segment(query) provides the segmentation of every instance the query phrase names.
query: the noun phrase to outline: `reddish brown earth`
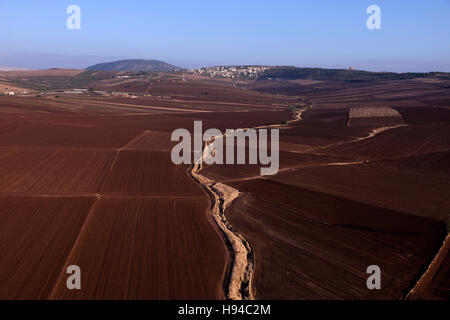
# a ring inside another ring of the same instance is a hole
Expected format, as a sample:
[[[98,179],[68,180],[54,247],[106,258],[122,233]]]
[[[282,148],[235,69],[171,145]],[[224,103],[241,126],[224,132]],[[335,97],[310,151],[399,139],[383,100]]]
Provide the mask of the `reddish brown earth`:
[[[365,203],[434,219],[445,220],[447,216],[446,208],[450,208],[450,199],[446,196],[450,186],[450,181],[447,176],[436,176],[368,165],[354,165],[338,166],[331,165],[327,166],[313,166],[279,174],[271,179],[290,186],[305,187],[309,189]]]
[[[259,164],[253,165],[248,164],[242,165],[237,164],[225,165],[207,165],[205,164],[202,172],[216,181],[224,182],[243,179],[256,178],[260,176],[260,171],[261,167],[266,167]],[[306,167],[314,165],[333,163],[338,163],[346,160],[346,158],[342,158],[324,155],[319,155],[307,153],[297,153],[285,151],[280,151],[279,155],[280,157],[280,174],[284,172],[288,172],[297,168]]]
[[[369,126],[388,127],[393,126],[404,125],[404,121],[400,113],[396,110],[392,108],[380,107],[362,107],[358,108],[350,108],[349,115],[348,126]]]
[[[429,262],[440,243],[439,239],[442,234],[439,222],[409,216],[404,214],[370,206],[340,198],[303,189],[266,182],[242,182],[231,185],[245,192],[228,212],[229,219],[233,226],[242,232],[251,243],[255,253],[256,272],[254,280],[256,297],[263,299],[398,299],[407,293],[412,280],[421,272],[421,268]],[[382,271],[383,286],[381,291],[369,291],[366,286],[366,268],[374,264],[379,265]]]
[[[59,195],[64,194],[87,194],[94,195],[100,191],[100,187],[106,176],[113,162],[115,154],[114,151],[98,149],[99,150],[79,149],[25,148],[0,148],[0,157],[2,165],[0,167],[0,174],[2,178],[0,181],[0,193],[19,193],[35,195],[38,194],[55,194]]]
[[[408,295],[408,299],[423,300],[450,300],[450,290],[449,286],[450,282],[450,258],[449,254],[450,248],[450,236],[448,235],[432,263],[413,289]]]
[[[426,173],[447,174],[450,172],[450,151],[442,151],[440,152],[434,152],[397,158],[393,160],[382,160],[374,162],[374,165],[380,165],[386,167],[392,167],[401,169]]]
[[[447,96],[447,92],[439,89],[439,84],[404,81],[369,86],[353,85],[316,84],[323,89],[311,90],[311,86],[285,84],[274,88],[290,94],[299,94],[313,102],[313,109],[302,113],[303,120],[282,128],[280,134],[282,150],[280,154],[281,171],[276,175],[262,178],[257,176],[257,168],[241,166],[206,166],[203,173],[241,191],[241,195],[226,213],[233,227],[246,237],[254,251],[255,272],[253,285],[256,298],[271,299],[400,299],[405,297],[426,270],[441,246],[446,233],[445,226],[450,208],[448,197],[450,190],[447,154],[450,150],[447,110],[430,106],[424,102]],[[394,107],[402,116],[405,126],[375,134],[371,131],[392,122],[367,122],[363,126],[348,127],[349,109],[355,107]],[[382,271],[382,291],[371,291],[366,288],[367,267],[374,264],[380,266]],[[430,292],[436,288],[442,298],[449,287],[445,273],[448,268],[442,266]],[[426,297],[438,297],[430,293]]]
[[[13,78],[18,77],[31,77],[54,76],[75,76],[82,72],[83,72],[83,70],[75,69],[63,69],[53,68],[55,69],[41,70],[23,70],[13,71],[5,72],[7,71],[0,72],[0,76],[5,77],[9,77]]]
[[[362,140],[343,144],[336,144],[320,150],[321,153],[332,155],[347,156],[352,159],[367,160],[394,159],[407,156],[415,156],[428,153],[445,151],[450,149],[450,125],[442,125],[438,124],[425,126],[423,125],[401,127],[379,133],[378,135],[371,139]]]
[[[283,99],[240,90],[246,98],[245,102],[235,98],[221,99],[201,96],[179,97],[175,99],[143,98],[135,99],[63,96],[59,97],[5,97],[0,99],[0,222],[0,253],[4,258],[0,263],[0,297],[6,299],[223,299],[225,295],[225,284],[231,260],[225,240],[210,216],[211,200],[189,175],[187,166],[173,166],[170,157],[171,145],[170,136],[173,129],[184,128],[193,131],[193,120],[203,120],[204,127],[232,128],[245,123],[257,125],[271,123],[275,118],[280,122],[290,116],[284,107],[272,107],[273,103],[284,104],[293,98]],[[82,291],[70,292],[66,287],[66,267],[73,264],[79,265],[82,271]]]
[[[26,124],[21,127],[0,136],[0,146],[21,147],[56,147],[91,148],[101,148],[108,149],[119,148],[124,144],[141,132],[134,128],[122,129],[98,127],[85,127],[79,126],[44,124],[38,124]]]
[[[50,298],[61,299],[203,299],[219,298],[223,296],[221,285],[226,257],[220,238],[209,223],[207,198],[204,196],[195,198],[182,198],[128,199],[124,200],[108,199],[98,201],[85,229],[78,239],[65,265],[77,264],[83,267],[84,289],[80,292],[67,290],[65,283],[66,275],[62,272]]]
[[[294,144],[314,146],[325,146],[344,141],[353,141],[355,138],[367,136],[377,126],[359,126],[351,127],[347,126],[349,114],[349,108],[331,109],[324,109],[314,108],[302,114],[302,121],[293,124],[285,128],[280,131],[280,141]]]
[[[293,118],[287,107],[301,98],[310,100],[314,107],[302,114],[302,120],[280,128],[280,174],[271,177],[259,178],[259,166],[206,166],[202,173],[241,191],[241,195],[225,213],[234,229],[248,241],[253,249],[255,270],[252,285],[256,298],[291,299],[401,299],[412,289],[438,251],[445,237],[445,221],[450,208],[449,168],[446,161],[450,150],[447,105],[449,95],[439,82],[413,80],[371,84],[319,83],[283,83],[274,89],[293,95],[288,97],[235,88],[225,82],[197,79],[183,83],[164,83],[150,86],[153,96],[130,99],[111,97],[88,97],[64,95],[60,97],[0,97],[0,254],[5,258],[0,261],[0,297],[7,299],[223,299],[232,257],[224,238],[210,216],[211,198],[188,174],[188,166],[173,166],[170,160],[170,133],[177,128],[193,129],[193,120],[202,120],[204,128],[233,129],[280,123]],[[373,134],[379,124],[347,127],[349,110],[354,107],[376,107],[393,108],[401,114],[407,126]],[[82,269],[82,291],[71,291],[65,288],[66,266],[77,263]],[[374,263],[382,269],[382,291],[368,291],[366,268]],[[435,287],[442,291],[448,288],[444,268]],[[273,92],[268,82],[261,85],[257,90]],[[136,92],[150,89],[145,84],[136,84]],[[118,91],[127,88],[112,81]]]
[[[0,253],[2,257],[0,261],[0,299],[47,299],[52,291],[58,276],[76,240],[95,198],[83,197],[31,197],[1,196],[0,201]]]
[[[407,124],[422,124],[445,123],[450,124],[450,109],[448,109],[437,107],[429,108],[431,107],[417,107],[413,108],[403,107],[396,107],[395,109],[400,113]]]
[[[198,188],[193,188],[191,179],[186,173],[188,169],[186,166],[176,166],[171,162],[170,152],[158,151],[134,151],[129,150],[120,152],[109,175],[102,189],[102,193],[107,195],[114,194],[138,195],[175,196],[198,196],[203,194]]]

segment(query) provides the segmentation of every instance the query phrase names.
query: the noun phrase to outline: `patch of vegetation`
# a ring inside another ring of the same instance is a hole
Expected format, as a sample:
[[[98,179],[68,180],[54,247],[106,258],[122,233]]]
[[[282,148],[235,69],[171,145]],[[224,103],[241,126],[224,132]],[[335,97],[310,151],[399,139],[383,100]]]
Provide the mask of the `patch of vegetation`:
[[[14,85],[21,87],[40,91],[51,90],[61,90],[77,88],[87,88],[91,84],[96,81],[109,79],[113,79],[115,76],[115,72],[101,71],[87,70],[75,76],[34,76],[15,78],[8,78],[8,81]]]
[[[373,72],[356,70],[338,69],[306,68],[288,67],[275,67],[263,72],[259,75],[258,80],[280,79],[285,80],[297,80],[301,79],[306,80],[329,81],[340,81],[353,83],[366,82],[371,82],[391,80],[404,80],[416,78],[433,77],[450,78],[450,73],[431,72],[429,73],[403,73],[381,72]]]
[[[96,64],[87,68],[88,70],[111,71],[140,71],[144,72],[153,71],[164,71],[181,70],[182,68],[177,67],[158,60],[131,59],[121,60],[112,62]]]
[[[288,106],[289,111],[295,114],[299,113],[301,111],[307,111],[313,108],[313,103],[310,101],[306,99],[302,99],[301,102],[291,105]]]
[[[242,297],[248,297],[249,295],[249,281],[246,277],[242,280],[241,285],[241,293]]]

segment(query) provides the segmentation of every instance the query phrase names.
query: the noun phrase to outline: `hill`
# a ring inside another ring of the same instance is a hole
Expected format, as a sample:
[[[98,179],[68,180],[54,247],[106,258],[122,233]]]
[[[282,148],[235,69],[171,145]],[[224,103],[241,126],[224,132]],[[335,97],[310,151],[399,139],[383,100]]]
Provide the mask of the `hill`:
[[[364,82],[382,81],[391,80],[403,80],[427,77],[438,77],[446,79],[450,79],[450,73],[444,73],[435,72],[427,73],[403,73],[381,72],[373,72],[357,70],[337,69],[307,68],[287,67],[273,67],[268,70],[263,72],[259,75],[258,80],[278,79],[283,80],[295,80],[302,79],[324,81]]]
[[[172,65],[162,61],[156,60],[132,59],[134,60],[122,60],[113,62],[97,64],[89,67],[88,66],[87,70],[110,71],[168,71],[181,70],[182,68]]]
[[[41,91],[50,90],[62,90],[76,88],[86,88],[96,81],[112,79],[117,75],[117,72],[111,71],[82,70],[68,69],[49,69],[47,70],[15,71],[7,72],[0,72],[0,77],[4,85],[9,85]]]

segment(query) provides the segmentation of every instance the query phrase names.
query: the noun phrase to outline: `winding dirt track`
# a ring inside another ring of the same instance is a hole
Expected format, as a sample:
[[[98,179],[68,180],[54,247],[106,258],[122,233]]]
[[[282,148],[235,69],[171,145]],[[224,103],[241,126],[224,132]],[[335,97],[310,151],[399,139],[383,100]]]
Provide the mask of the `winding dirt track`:
[[[227,288],[227,298],[234,300],[254,300],[252,284],[253,280],[255,264],[254,253],[249,242],[244,236],[234,229],[226,217],[225,212],[228,207],[235,199],[239,197],[239,191],[229,186],[222,183],[218,183],[200,174],[203,167],[202,164],[204,160],[209,154],[209,144],[213,141],[208,141],[204,146],[200,163],[196,163],[192,168],[190,176],[206,190],[214,200],[211,214],[226,240],[229,246],[233,259],[229,277],[226,277],[224,281],[224,287]],[[383,131],[396,128],[396,127],[391,127],[375,129],[367,136],[362,138],[358,138],[350,142],[372,138]],[[286,125],[301,121],[304,109],[294,114],[294,119],[288,121]],[[359,164],[362,162],[350,162],[346,163],[331,163],[323,164],[320,166],[343,166],[348,165]],[[282,127],[278,124],[255,127],[255,129],[265,129]],[[253,180],[262,176],[257,176],[244,179],[230,180],[232,181]],[[282,172],[296,169],[297,167],[279,170]],[[245,128],[242,130],[247,130],[250,128]],[[224,138],[224,136],[215,138]]]
[[[203,187],[210,195],[213,200],[213,206],[211,210],[211,214],[226,240],[232,257],[232,264],[229,277],[225,277],[224,286],[227,290],[226,294],[228,299],[235,300],[252,300],[255,298],[253,294],[252,282],[254,274],[254,253],[249,242],[244,236],[234,229],[226,217],[225,211],[234,200],[239,197],[239,191],[229,186],[222,183],[218,183],[200,174],[204,160],[210,153],[209,145],[215,139],[223,139],[226,136],[216,137],[204,144],[201,159],[192,168],[191,173],[191,177]],[[302,120],[301,116],[303,111],[294,113],[294,119],[288,121],[286,125]],[[255,127],[255,129],[260,129],[277,128],[282,125],[276,124]],[[241,130],[247,130],[250,128],[245,128]]]
[[[230,250],[232,259],[232,263],[229,276],[224,279],[227,298],[232,300],[253,299],[250,286],[247,294],[243,296],[242,288],[242,284],[246,282],[251,284],[252,272],[252,263],[250,258],[251,254],[251,249],[243,236],[236,231],[233,230],[224,213],[226,209],[239,195],[239,191],[223,184],[217,184],[212,180],[200,175],[203,160],[207,151],[207,147],[209,143],[206,143],[203,154],[201,158],[202,162],[197,162],[193,167],[191,171],[191,177],[203,187],[210,195],[213,200],[213,206],[211,210],[211,214],[216,224],[222,233]]]
[[[448,270],[449,270],[448,259],[449,261],[450,241],[450,234],[448,234],[437,254],[425,272],[408,294],[406,298],[408,300],[434,299],[441,294],[446,300],[450,295],[449,291],[445,287],[450,277]]]
[[[236,299],[268,298],[346,298],[341,294],[343,283],[354,293],[349,298],[367,297],[360,290],[358,265],[362,256],[357,247],[368,249],[364,257],[373,255],[390,266],[405,258],[404,270],[387,269],[394,283],[402,272],[410,285],[410,268],[428,260],[419,247],[433,239],[436,222],[407,215],[393,219],[399,212],[384,210],[318,190],[295,185],[296,180],[280,182],[280,178],[262,179],[253,185],[250,180],[261,178],[251,171],[251,178],[220,180],[209,176],[202,166],[173,168],[167,165],[170,161],[167,137],[173,129],[191,125],[193,120],[202,119],[209,128],[231,128],[267,124],[256,128],[274,128],[290,114],[270,111],[275,104],[252,104],[202,100],[199,95],[193,102],[206,106],[193,106],[191,100],[133,100],[116,99],[108,100],[6,98],[0,101],[0,157],[1,167],[0,200],[1,240],[0,297],[35,299],[57,298],[62,299]],[[305,119],[292,136],[284,136],[284,142],[311,154],[315,152],[334,155],[314,165],[321,174],[346,172],[352,185],[355,176],[362,180],[366,177],[353,170],[380,157],[335,156],[329,147],[346,147],[360,151],[358,140],[369,144],[401,134],[410,140],[417,129],[419,137],[429,136],[429,127],[410,128],[410,121],[425,122],[420,113],[402,109],[408,126],[377,135],[379,130],[350,128],[341,134],[337,124],[346,112],[332,110],[303,115]],[[84,294],[67,293],[65,286],[65,264],[81,264],[87,280]],[[446,151],[447,139],[440,144],[438,138],[446,137],[447,127],[439,124],[433,131],[433,140],[423,139],[427,152]],[[348,255],[354,252],[357,259],[341,272],[327,272],[330,266],[346,267]],[[330,203],[346,208],[352,215],[337,217]],[[301,171],[296,158],[279,171]],[[330,122],[313,122],[315,116],[321,116],[328,113]],[[387,153],[382,140],[379,148],[368,146],[369,151]],[[282,240],[268,250],[262,251],[260,244],[266,245],[275,240]],[[265,258],[275,262],[262,272]],[[385,181],[394,180],[399,176],[387,172]],[[314,181],[320,175],[307,169],[304,174],[309,173]],[[406,147],[397,154],[404,156],[413,151]],[[254,99],[277,99],[257,94]],[[300,112],[288,125],[303,118]],[[318,180],[320,187],[329,187],[322,180]],[[243,223],[238,221],[237,216],[248,219]],[[388,291],[382,298],[395,296]],[[370,178],[372,171],[362,170]],[[308,167],[314,159],[303,162]],[[149,162],[158,168],[151,171]],[[435,118],[442,122],[441,112]],[[444,193],[448,188],[438,184]],[[331,95],[328,104],[337,98]],[[212,112],[218,106],[222,112]],[[368,216],[359,215],[369,210]],[[332,166],[342,170],[334,172]],[[281,269],[285,277],[279,277]],[[350,282],[342,282],[349,276]]]
[[[228,206],[224,206],[223,210],[219,210],[221,203],[230,203],[240,197],[239,192],[235,188],[242,189],[233,182],[237,182],[265,178],[260,176],[253,176],[239,179],[221,180],[220,185],[232,191],[231,193],[217,192],[216,182],[199,174],[203,166],[195,166],[192,171],[192,176],[207,189],[215,200],[215,203],[212,212],[217,224],[229,242],[231,242],[234,256],[233,265],[233,272],[227,284],[228,291],[227,294],[229,299],[254,299],[256,288],[252,288],[255,268],[255,254],[248,240],[246,239],[232,227],[225,216],[225,210]],[[321,147],[316,147],[315,151],[334,146],[353,143],[359,141],[372,139],[382,132],[399,128],[405,125],[400,125],[396,126],[375,128],[367,135],[342,142],[334,143]],[[306,167],[313,167],[346,166],[361,165],[366,162],[349,160],[348,162],[332,162],[320,164],[307,165],[291,167],[280,169],[280,172],[291,171]],[[280,127],[275,123],[274,125],[262,126],[256,128],[269,128]],[[246,248],[247,255],[252,259],[245,259],[242,248]],[[301,113],[300,112],[293,121],[301,121]],[[246,285],[250,285],[248,291],[243,290]],[[233,187],[223,184],[227,184],[231,182]],[[237,243],[236,238],[242,241]],[[238,291],[239,286],[242,290]],[[315,150],[307,150],[310,152]]]

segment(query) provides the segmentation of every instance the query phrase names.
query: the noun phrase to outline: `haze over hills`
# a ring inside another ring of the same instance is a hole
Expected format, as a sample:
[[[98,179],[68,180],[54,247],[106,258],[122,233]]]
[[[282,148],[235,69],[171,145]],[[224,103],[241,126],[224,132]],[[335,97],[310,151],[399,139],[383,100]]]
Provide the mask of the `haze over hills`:
[[[431,285],[419,285],[421,295],[446,297],[448,256],[433,260],[447,234],[450,182],[450,101],[449,80],[437,76],[432,79],[395,80],[357,83],[340,81],[359,71],[311,70],[273,67],[269,80],[224,81],[191,72],[162,72],[77,70],[57,69],[0,74],[0,78],[19,84],[16,89],[5,83],[6,94],[0,98],[0,212],[2,241],[0,251],[12,259],[0,259],[0,269],[14,282],[0,283],[0,298],[51,299],[223,299],[233,294],[238,299],[248,299],[251,293],[255,299],[403,299],[421,276],[431,279]],[[177,166],[171,162],[171,132],[179,128],[192,129],[195,121],[203,121],[203,129],[280,127],[279,174],[264,178],[260,177],[260,166],[251,164],[205,165],[197,172],[189,164]],[[93,275],[84,290],[68,290],[64,279],[68,265],[82,265],[84,274]],[[362,275],[375,260],[388,279],[379,291],[368,290]],[[238,73],[246,67],[211,69],[211,74],[224,77]],[[301,77],[324,77],[328,73],[338,81],[309,82],[295,80]],[[232,234],[242,241],[242,252],[229,247]],[[43,265],[34,269],[33,262],[42,256]],[[237,270],[240,264],[238,276],[227,276],[227,270]],[[35,92],[19,89],[26,86],[36,87]],[[58,243],[47,255],[48,243]],[[224,218],[220,230],[211,229]],[[11,95],[16,90],[30,93]],[[165,250],[158,250],[160,244],[167,244]]]
[[[17,71],[30,70],[25,68],[20,68],[5,66],[0,66],[0,72],[4,72]]]
[[[336,69],[310,68],[290,66],[271,66],[257,65],[235,66],[217,66],[186,70],[183,78],[175,72],[184,69],[158,60],[129,59],[91,65],[85,69],[66,69],[56,68],[41,70],[29,70],[21,71],[8,68],[0,72],[1,81],[4,86],[22,88],[17,92],[31,89],[40,91],[51,90],[61,90],[77,88],[95,88],[99,90],[141,93],[146,92],[149,86],[157,82],[186,81],[185,76],[194,79],[210,79],[214,78],[245,81],[245,87],[252,90],[275,93],[294,94],[304,93],[317,90],[315,81],[320,81],[321,90],[328,87],[327,83],[334,88],[337,84],[354,83],[365,85],[386,81],[407,80],[422,78],[433,78],[437,81],[450,81],[450,73],[439,72],[421,73],[410,72],[406,73],[376,72],[348,69]],[[440,83],[438,88],[448,88],[447,83]],[[124,77],[128,78],[126,86],[122,86]]]
[[[182,68],[172,65],[162,61],[157,60],[133,59],[128,60],[121,60],[112,62],[104,63],[97,64],[86,68],[87,70],[108,71],[173,71],[182,70]]]

